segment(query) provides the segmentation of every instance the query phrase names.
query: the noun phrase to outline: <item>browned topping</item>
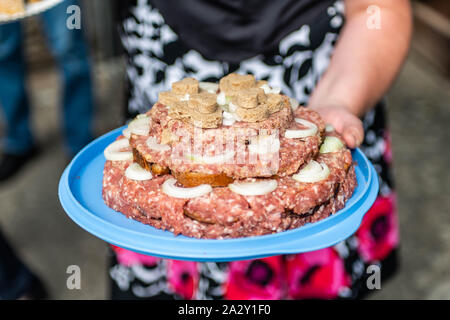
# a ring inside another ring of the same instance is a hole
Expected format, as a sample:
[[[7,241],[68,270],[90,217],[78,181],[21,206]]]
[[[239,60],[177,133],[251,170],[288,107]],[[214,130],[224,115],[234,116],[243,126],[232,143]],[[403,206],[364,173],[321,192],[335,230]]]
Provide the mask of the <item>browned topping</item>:
[[[225,94],[231,96],[235,95],[238,91],[251,88],[255,86],[255,79],[253,75],[243,75],[232,73],[220,79],[219,83],[219,87],[221,92],[225,92]]]
[[[215,112],[208,114],[201,113],[196,111],[191,111],[190,116],[190,123],[197,127],[206,128],[216,128],[220,126],[222,122],[222,109],[218,108]]]
[[[197,127],[206,128],[217,128],[222,122],[222,110],[218,107],[215,112],[211,113],[201,113],[193,109],[188,107],[188,102],[177,102],[174,108],[170,108],[168,113],[169,117],[189,123]]]
[[[172,83],[172,91],[177,94],[183,94],[181,95],[198,93],[199,89],[199,81],[193,78],[186,78],[182,80]]]
[[[217,103],[217,95],[213,93],[205,91],[199,92],[199,82],[192,78],[186,78],[172,84],[172,91],[159,93],[159,102],[169,107],[168,115],[171,119],[180,120],[205,129],[212,128],[218,128],[222,123],[222,112]],[[267,81],[261,80],[256,82],[253,75],[241,75],[236,73],[232,73],[220,79],[219,84],[220,91],[224,93],[227,97],[231,98],[230,111],[226,109],[229,112],[235,113],[240,120],[244,122],[254,123],[268,119],[270,115],[279,111],[283,108],[284,103],[282,94],[265,93],[261,86],[267,85]]]
[[[192,110],[188,107],[188,103],[185,101],[178,101],[169,109],[168,114],[168,116],[173,119],[183,120],[187,120],[190,118],[190,114]]]
[[[269,116],[269,112],[266,105],[262,104],[257,107],[252,109],[247,109],[239,107],[236,109],[236,113],[240,118],[242,121],[249,122],[258,122],[267,119]]]
[[[205,114],[215,113],[218,107],[217,102],[217,96],[214,94],[206,92],[201,92],[203,93],[198,93],[190,95],[190,98],[188,102],[188,106],[192,109],[200,113]]]
[[[177,94],[173,92],[169,91],[159,92],[159,102],[167,106],[173,106],[176,104],[175,103],[179,102],[183,95]]]
[[[263,89],[257,88],[248,88],[250,89],[245,89],[240,91],[233,97],[232,102],[239,107],[249,109],[256,108],[258,105],[266,102],[267,98],[265,94]]]
[[[268,110],[270,114],[277,112],[282,109],[282,96],[279,94],[268,94],[267,97],[267,102],[266,102]]]

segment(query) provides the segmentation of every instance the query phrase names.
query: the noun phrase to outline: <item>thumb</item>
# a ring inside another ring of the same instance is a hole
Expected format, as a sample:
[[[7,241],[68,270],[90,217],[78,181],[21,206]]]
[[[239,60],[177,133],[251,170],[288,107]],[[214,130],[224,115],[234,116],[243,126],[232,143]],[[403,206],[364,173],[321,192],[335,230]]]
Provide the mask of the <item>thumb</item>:
[[[357,121],[346,122],[343,126],[342,135],[345,142],[349,148],[356,148],[360,146],[364,138],[364,132],[363,128],[362,123],[359,119],[356,119]]]

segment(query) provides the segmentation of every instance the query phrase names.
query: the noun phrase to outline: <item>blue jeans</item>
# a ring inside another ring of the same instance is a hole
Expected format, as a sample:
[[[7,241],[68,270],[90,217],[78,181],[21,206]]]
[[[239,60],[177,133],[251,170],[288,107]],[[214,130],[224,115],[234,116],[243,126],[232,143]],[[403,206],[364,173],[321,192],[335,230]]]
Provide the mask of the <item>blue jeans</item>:
[[[26,294],[30,288],[31,283],[34,276],[25,264],[21,261],[2,234],[0,229],[0,300],[14,300],[19,298]]]
[[[48,44],[61,72],[63,83],[63,95],[62,99],[63,111],[63,127],[69,151],[72,155],[77,152],[92,139],[93,97],[89,58],[82,31],[78,29],[69,30],[66,25],[66,20],[69,16],[66,12],[68,5],[78,4],[76,0],[68,0],[45,12],[40,16]],[[6,123],[6,130],[3,145],[3,152],[19,154],[24,153],[33,148],[35,143],[30,128],[30,113],[25,81],[26,71],[22,47],[22,25],[18,22],[0,25],[0,103],[4,112]]]

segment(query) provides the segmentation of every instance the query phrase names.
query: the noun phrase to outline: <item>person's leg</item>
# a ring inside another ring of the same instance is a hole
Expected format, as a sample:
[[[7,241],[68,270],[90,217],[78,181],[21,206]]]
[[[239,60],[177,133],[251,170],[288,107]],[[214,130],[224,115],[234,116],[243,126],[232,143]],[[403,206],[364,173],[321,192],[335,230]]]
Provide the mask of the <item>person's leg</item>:
[[[46,298],[46,293],[41,283],[36,276],[32,274],[28,268],[24,264],[17,256],[0,231],[0,300],[13,300],[21,298],[38,299]]]
[[[82,30],[78,29],[68,29],[66,25],[66,21],[69,16],[66,11],[68,6],[77,4],[76,0],[68,0],[43,13],[42,17],[44,28],[50,48],[62,71],[64,89],[63,92],[63,120],[65,133],[68,144],[70,154],[73,155],[92,140],[93,100],[92,85],[88,52]]]
[[[16,23],[0,25],[0,105],[3,112],[5,123],[5,128],[4,137],[2,140],[2,155],[0,159],[0,181],[4,181],[10,178],[20,170],[24,164],[31,160],[36,153],[36,149],[30,129],[30,116],[29,105],[27,96],[25,75],[26,69],[23,56],[22,45],[22,32],[20,23]]]
[[[0,26],[0,104],[2,108],[5,119],[6,131],[4,135],[3,148],[3,153],[23,154],[29,151],[34,145],[29,125],[29,107],[26,90],[25,70],[25,66],[22,49],[22,32],[20,23],[15,23],[5,24]]]

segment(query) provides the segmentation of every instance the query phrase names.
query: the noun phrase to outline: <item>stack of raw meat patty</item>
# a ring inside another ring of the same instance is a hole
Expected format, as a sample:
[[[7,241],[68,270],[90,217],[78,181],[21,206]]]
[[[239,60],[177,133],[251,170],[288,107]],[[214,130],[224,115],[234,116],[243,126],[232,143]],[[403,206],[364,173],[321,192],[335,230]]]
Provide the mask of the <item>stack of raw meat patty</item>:
[[[326,125],[317,113],[301,106],[293,99],[281,94],[279,89],[270,87],[266,81],[256,81],[252,75],[230,74],[220,80],[219,84],[202,82],[189,78],[173,83],[171,91],[160,93],[159,100],[146,114],[138,115],[115,141],[104,152],[106,159],[103,182],[103,199],[109,207],[131,218],[161,229],[196,238],[233,238],[268,234],[295,228],[325,218],[343,208],[356,186],[356,179],[351,154],[333,128]]]

